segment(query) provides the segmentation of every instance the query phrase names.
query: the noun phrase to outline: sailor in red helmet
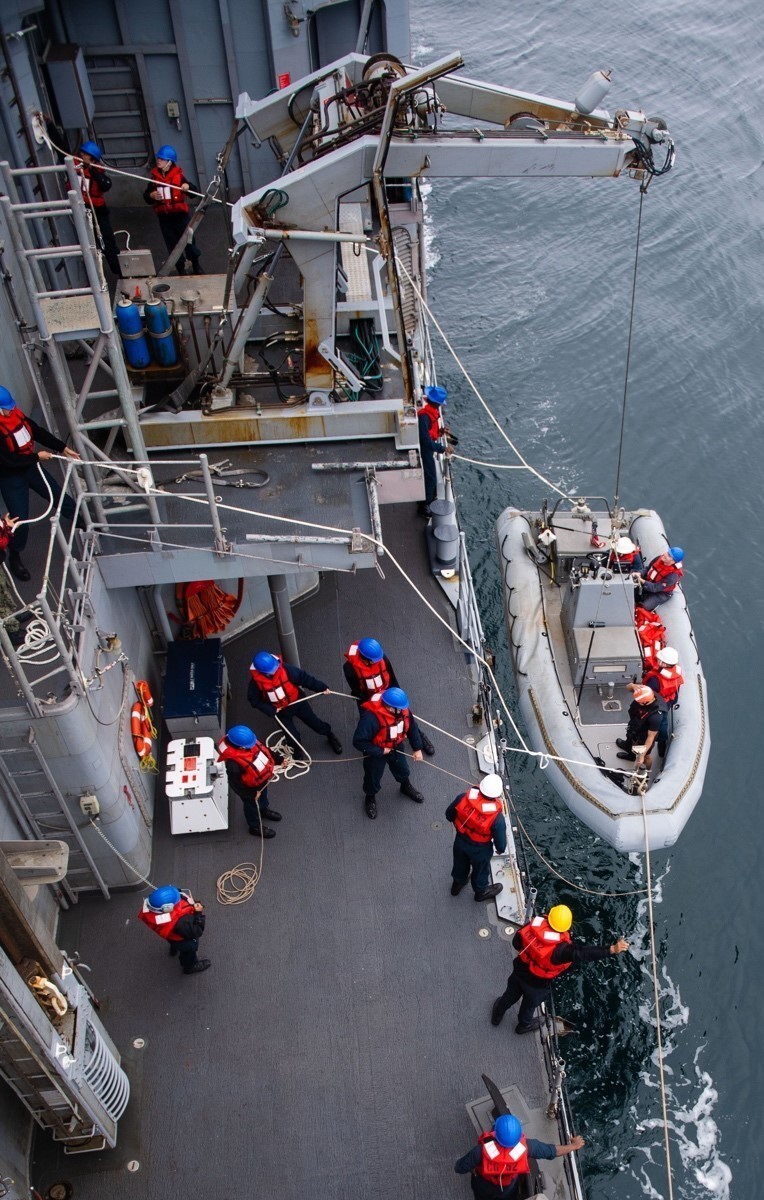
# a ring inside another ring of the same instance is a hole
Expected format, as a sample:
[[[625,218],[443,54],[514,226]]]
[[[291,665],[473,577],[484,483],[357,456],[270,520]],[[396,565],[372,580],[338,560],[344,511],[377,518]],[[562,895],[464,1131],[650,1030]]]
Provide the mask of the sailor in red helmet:
[[[572,966],[597,960],[622,953],[628,949],[628,942],[621,938],[609,945],[590,946],[574,942],[569,932],[572,924],[572,913],[568,905],[558,904],[551,908],[546,916],[537,916],[515,934],[512,944],[517,953],[505,992],[494,1001],[491,1014],[491,1023],[496,1026],[500,1024],[507,1009],[521,1000],[516,1029],[517,1034],[527,1033],[536,1027],[533,1018],[535,1010],[550,997],[552,981]]]
[[[359,712],[364,702],[374,694],[383,692],[386,688],[400,686],[391,662],[379,641],[370,637],[364,637],[350,645],[345,654],[346,661],[343,667],[345,678],[353,695],[357,701]],[[422,730],[420,731],[424,753],[431,757],[435,752],[434,746]]]
[[[196,190],[184,174],[178,163],[177,151],[170,145],[162,145],[156,151],[155,164],[150,174],[151,181],[143,192],[144,200],[153,206],[167,250],[171,252],[180,240],[189,222],[189,207],[186,194],[191,190]],[[193,274],[203,274],[200,262],[200,253],[192,234],[174,265],[179,275],[185,274],[185,264],[188,260]]]
[[[453,848],[453,859],[451,895],[456,897],[471,879],[475,901],[486,901],[502,892],[502,883],[490,884],[490,864],[494,849],[497,854],[503,854],[507,848],[506,825],[503,809],[503,785],[500,775],[492,773],[482,777],[480,784],[459,795],[446,809],[445,818],[455,825],[456,833]]]
[[[29,518],[29,492],[33,491],[42,498],[47,507],[52,502],[51,511],[55,508],[61,495],[61,487],[53,477],[38,464],[53,459],[53,453],[79,461],[79,454],[28,416],[18,407],[12,394],[4,387],[0,387],[0,492],[10,514],[22,522],[21,527],[15,530],[8,561],[8,567],[14,576],[22,581],[30,580],[30,573],[21,558],[28,536],[28,525],[22,523]],[[75,506],[70,496],[65,495],[61,507],[61,516],[70,521],[75,513]],[[35,441],[48,449],[35,450]]]
[[[454,1169],[459,1174],[471,1174],[472,1193],[479,1200],[512,1200],[520,1195],[520,1180],[531,1173],[529,1160],[550,1160],[581,1150],[585,1144],[583,1137],[576,1135],[566,1144],[551,1144],[532,1138],[524,1138],[520,1121],[513,1114],[505,1113],[496,1119],[493,1130],[482,1134],[476,1146],[456,1162]]]
[[[164,940],[168,942],[171,956],[177,955],[184,974],[192,974],[204,972],[211,966],[211,960],[197,958],[198,945],[205,928],[206,919],[204,905],[194,899],[190,891],[169,885],[156,888],[144,902],[138,918]]]
[[[647,665],[643,677],[643,684],[653,690],[667,704],[656,740],[660,758],[664,757],[667,749],[669,733],[669,714],[677,704],[679,692],[684,680],[679,663],[679,656],[677,650],[670,646],[664,646],[655,654],[655,662]]]
[[[352,743],[364,756],[364,805],[366,814],[371,820],[377,817],[376,795],[380,789],[385,767],[388,766],[402,793],[417,803],[423,803],[425,797],[411,784],[409,764],[399,748],[407,738],[416,761],[423,759],[421,734],[410,710],[407,694],[400,687],[391,687],[364,702]]]
[[[224,762],[229,784],[232,791],[241,798],[250,835],[266,839],[274,838],[276,832],[262,822],[278,823],[282,820],[281,814],[269,806],[268,784],[273,778],[276,766],[284,762],[283,755],[271,751],[265,743],[259,741],[255,733],[246,725],[237,725],[230,728],[218,745],[218,762]]]
[[[650,687],[643,684],[630,683],[626,686],[635,695],[628,711],[629,719],[625,738],[616,738],[616,744],[619,748],[617,758],[634,762],[639,766],[644,765],[649,768],[652,764],[650,752],[654,743],[658,737],[667,711],[666,701]]]
[[[328,685],[301,668],[283,662],[281,657],[266,651],[260,651],[254,655],[250,669],[250,681],[247,693],[247,698],[251,706],[269,716],[275,717],[287,732],[287,739],[297,757],[302,751],[294,720],[299,720],[325,738],[335,754],[342,754],[342,744],[334,733],[330,724],[319,717],[307,700],[303,698],[303,688],[319,693],[329,691]]]
[[[121,271],[117,245],[111,222],[110,214],[105,198],[105,193],[111,189],[113,182],[102,166],[102,152],[98,144],[93,141],[84,141],[79,149],[79,155],[74,157],[74,165],[80,180],[84,200],[87,208],[91,210],[99,228],[103,245],[104,258],[114,275],[121,279]]]
[[[667,549],[664,553],[653,558],[646,569],[637,577],[640,586],[637,602],[642,608],[651,611],[668,601],[680,582],[683,574],[682,562],[684,557],[684,552],[678,545]]]

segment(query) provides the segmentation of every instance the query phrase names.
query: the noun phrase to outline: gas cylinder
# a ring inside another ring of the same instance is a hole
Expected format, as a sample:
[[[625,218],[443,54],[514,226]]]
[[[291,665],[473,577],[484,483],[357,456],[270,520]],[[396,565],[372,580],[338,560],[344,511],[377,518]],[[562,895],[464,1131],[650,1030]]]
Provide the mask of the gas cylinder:
[[[147,330],[149,335],[152,357],[157,364],[163,367],[171,367],[177,364],[177,352],[173,334],[172,323],[165,303],[160,299],[155,298],[145,303],[144,310]]]
[[[125,298],[118,301],[116,308],[116,320],[128,365],[134,369],[146,369],[150,364],[151,359],[147,338],[139,310],[132,300]]]

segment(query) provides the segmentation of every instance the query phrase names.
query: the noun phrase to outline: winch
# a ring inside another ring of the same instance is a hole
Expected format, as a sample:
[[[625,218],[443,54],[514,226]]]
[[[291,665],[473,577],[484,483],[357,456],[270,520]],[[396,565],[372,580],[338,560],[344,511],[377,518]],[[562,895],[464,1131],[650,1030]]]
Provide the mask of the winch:
[[[192,739],[179,738],[170,742],[167,748],[166,771],[166,794],[169,802],[171,833],[176,834],[228,829],[228,783],[225,770],[218,766],[215,742],[212,737],[200,736]]]

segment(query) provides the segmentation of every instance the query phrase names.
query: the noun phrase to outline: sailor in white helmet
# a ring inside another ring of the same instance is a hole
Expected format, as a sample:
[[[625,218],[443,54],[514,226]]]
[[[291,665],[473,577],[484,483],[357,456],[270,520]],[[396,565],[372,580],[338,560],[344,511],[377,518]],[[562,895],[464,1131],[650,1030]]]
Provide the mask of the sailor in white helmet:
[[[679,656],[677,650],[670,646],[666,646],[657,652],[654,662],[646,666],[642,683],[649,687],[665,701],[666,707],[657,737],[658,756],[665,757],[669,739],[670,714],[677,703],[679,691],[684,680],[679,663]]]
[[[626,574],[633,572],[640,573],[644,570],[644,563],[639,546],[626,536],[621,536],[615,542],[611,549],[607,564],[610,570]]]
[[[507,845],[506,826],[502,802],[503,786],[500,775],[492,773],[483,777],[479,785],[457,796],[446,810],[446,818],[457,828],[454,842],[451,895],[456,897],[471,879],[475,901],[485,901],[499,894],[502,889],[502,884],[490,884],[490,862],[494,852],[504,854]]]

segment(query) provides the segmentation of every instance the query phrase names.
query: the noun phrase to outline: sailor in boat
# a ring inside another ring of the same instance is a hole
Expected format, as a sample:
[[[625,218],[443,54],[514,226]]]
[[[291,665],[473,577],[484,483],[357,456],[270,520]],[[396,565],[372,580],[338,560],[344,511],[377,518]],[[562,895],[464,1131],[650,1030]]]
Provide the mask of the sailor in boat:
[[[628,689],[634,693],[634,699],[629,708],[629,721],[626,732],[626,737],[616,739],[616,744],[619,748],[617,757],[649,768],[653,764],[649,753],[660,732],[668,712],[666,702],[650,687],[643,684],[627,684]]]
[[[359,713],[364,702],[376,693],[380,693],[390,687],[400,686],[391,662],[379,641],[370,637],[364,637],[351,644],[345,654],[344,675],[352,694],[356,699]],[[429,756],[433,756],[435,752],[434,745],[420,728],[423,752]]]
[[[648,611],[653,611],[671,598],[683,575],[682,563],[685,552],[679,547],[670,547],[662,554],[655,557],[650,563],[646,571],[638,576],[639,590],[636,599],[637,604]]]
[[[536,1027],[533,1018],[535,1010],[550,997],[552,981],[572,966],[599,960],[625,952],[630,944],[621,937],[614,944],[590,946],[574,942],[569,932],[572,924],[572,912],[567,905],[559,904],[552,907],[546,916],[537,916],[514,935],[512,946],[518,952],[504,993],[494,1001],[491,1014],[491,1023],[496,1026],[500,1024],[506,1011],[521,999],[516,1030],[518,1034],[527,1033]]]
[[[656,662],[647,665],[644,673],[642,682],[662,698],[667,706],[657,737],[657,746],[660,757],[664,757],[667,749],[669,728],[669,715],[677,703],[679,691],[684,681],[679,663],[679,656],[676,649],[665,645],[655,656]]]
[[[610,552],[606,565],[609,570],[625,574],[636,573],[641,574],[644,570],[644,561],[639,547],[628,537],[622,536],[616,542]]]
[[[554,1159],[582,1149],[585,1144],[583,1137],[576,1135],[566,1144],[552,1144],[525,1137],[519,1120],[512,1113],[497,1117],[493,1130],[481,1135],[478,1144],[456,1162],[455,1172],[461,1174],[471,1173],[472,1194],[479,1200],[511,1200],[519,1195],[521,1178],[530,1174],[529,1159]]]

